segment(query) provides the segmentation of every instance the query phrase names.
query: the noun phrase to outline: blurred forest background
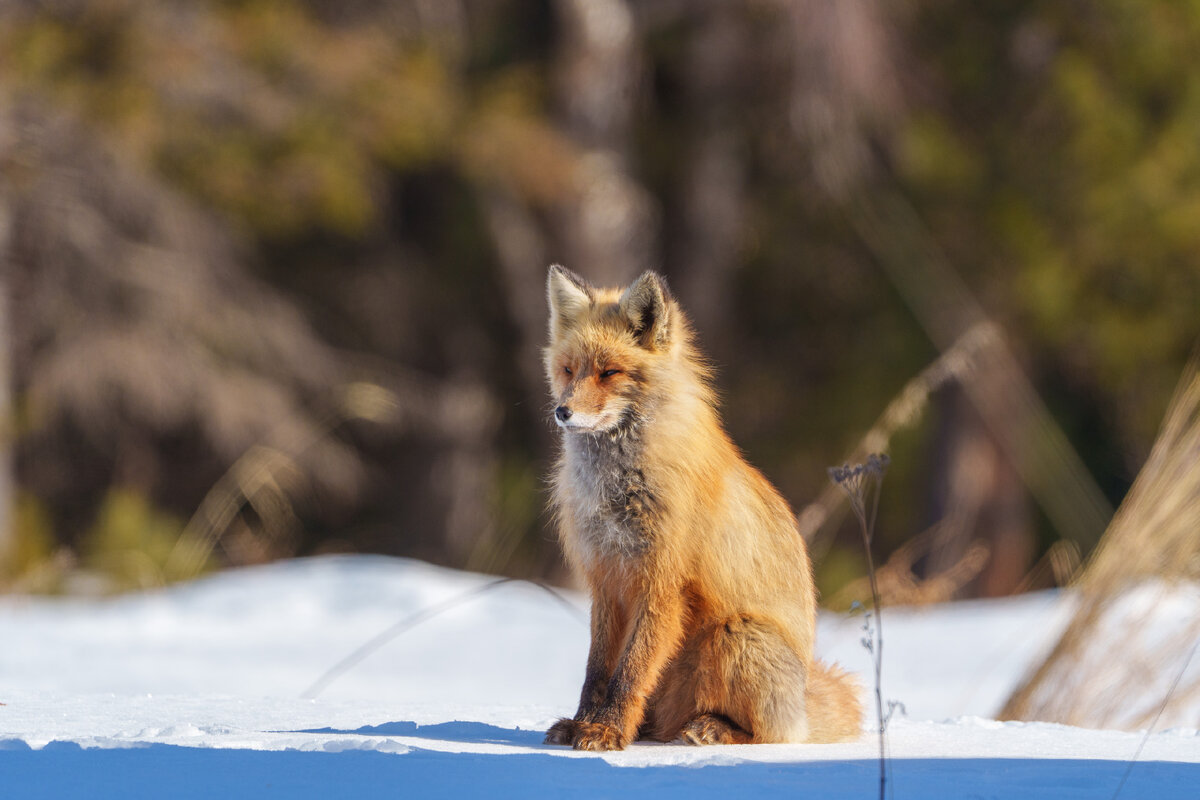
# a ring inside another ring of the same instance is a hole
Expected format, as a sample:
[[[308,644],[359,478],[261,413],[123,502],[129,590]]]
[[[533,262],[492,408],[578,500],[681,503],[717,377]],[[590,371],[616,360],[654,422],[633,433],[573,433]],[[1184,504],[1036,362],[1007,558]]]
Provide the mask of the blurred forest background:
[[[999,595],[1067,580],[1095,546],[1145,460],[1200,329],[1200,5],[1169,0],[902,0],[5,0],[0,6],[0,409],[5,432],[0,470],[0,591],[106,591],[175,581],[212,568],[322,552],[383,552],[499,574],[567,580],[543,503],[555,442],[540,365],[546,266],[558,261],[599,284],[621,284],[648,267],[664,271],[716,366],[727,428],[801,514],[825,600],[843,607],[864,594],[861,542],[839,508],[825,468],[873,449],[892,453],[875,542],[886,602]]]

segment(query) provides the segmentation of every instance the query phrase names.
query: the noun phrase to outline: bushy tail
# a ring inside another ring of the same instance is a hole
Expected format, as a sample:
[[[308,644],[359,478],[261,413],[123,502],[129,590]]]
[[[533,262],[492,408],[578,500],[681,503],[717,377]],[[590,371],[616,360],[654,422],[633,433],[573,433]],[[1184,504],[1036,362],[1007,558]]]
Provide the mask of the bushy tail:
[[[838,666],[825,664],[814,659],[808,673],[806,688],[806,706],[808,722],[808,742],[827,743],[855,740],[861,735],[863,713],[858,682]]]

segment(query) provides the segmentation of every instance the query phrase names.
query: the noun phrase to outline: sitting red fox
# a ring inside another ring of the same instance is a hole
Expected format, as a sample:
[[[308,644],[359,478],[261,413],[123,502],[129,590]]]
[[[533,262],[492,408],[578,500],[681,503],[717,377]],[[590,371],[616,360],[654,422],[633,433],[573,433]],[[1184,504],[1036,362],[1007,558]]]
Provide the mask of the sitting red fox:
[[[597,289],[561,266],[549,270],[550,342],[543,355],[563,441],[552,493],[561,541],[571,566],[586,580],[592,595],[590,652],[578,712],[550,727],[545,741],[585,750],[619,750],[638,737],[696,743],[837,742],[860,734],[861,708],[856,687],[848,676],[813,659],[816,601],[809,559],[793,513],[772,485],[742,457],[720,425],[707,368],[694,348],[689,324],[659,274],[646,272],[625,290]]]

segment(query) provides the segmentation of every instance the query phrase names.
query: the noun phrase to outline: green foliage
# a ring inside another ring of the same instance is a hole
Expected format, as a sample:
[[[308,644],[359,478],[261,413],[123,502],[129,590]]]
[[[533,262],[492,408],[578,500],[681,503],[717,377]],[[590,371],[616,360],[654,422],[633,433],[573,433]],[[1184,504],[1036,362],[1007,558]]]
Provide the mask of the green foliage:
[[[493,536],[479,538],[467,562],[467,568],[483,572],[502,572],[506,570],[535,571],[539,566],[539,554],[529,546],[528,531],[534,527],[542,511],[541,477],[535,465],[528,460],[512,454],[498,465],[494,486],[495,496],[491,504],[495,512]]]
[[[64,564],[54,558],[57,550],[52,524],[44,506],[33,496],[26,492],[18,492],[11,520],[11,539],[7,547],[0,555],[0,587],[25,591],[50,591],[57,588],[61,580]]]
[[[839,547],[832,550],[821,559],[814,574],[817,584],[818,595],[824,607],[829,607],[831,599],[837,591],[861,577],[865,571],[865,563],[861,552],[857,553],[848,547]],[[849,602],[841,604],[846,607],[834,607],[835,611],[849,611]]]
[[[37,88],[103,125],[112,137],[182,187],[255,232],[272,236],[289,235],[313,226],[348,235],[358,234],[375,222],[379,205],[378,164],[405,170],[450,157],[463,108],[462,88],[450,77],[448,65],[429,47],[399,39],[374,26],[333,27],[319,23],[301,4],[279,0],[220,6],[191,20],[172,19],[169,11],[135,13],[121,4],[89,6],[83,20],[45,15],[7,28],[0,37],[27,88]]]
[[[916,113],[901,131],[898,147],[898,165],[904,177],[928,191],[942,195],[967,194],[978,189],[985,177],[984,163],[965,142],[961,141],[944,118],[929,113]]]
[[[76,555],[58,544],[50,515],[42,502],[28,492],[18,492],[14,513],[12,543],[0,561],[0,587],[7,591],[32,592],[54,592],[75,590],[108,592],[158,587],[185,576],[173,574],[169,565],[170,555],[178,545],[183,528],[183,521],[154,507],[143,494],[129,488],[114,488],[107,493],[94,524],[84,537]],[[202,564],[204,572],[216,565],[210,557]]]
[[[154,507],[144,495],[131,489],[118,487],[110,490],[100,508],[95,524],[81,545],[80,559],[82,568],[103,575],[112,590],[159,587],[182,576],[170,574],[168,566],[169,559],[183,531],[184,522]]]
[[[1200,7],[1185,2],[1109,0],[1068,15],[1058,3],[1034,2],[998,14],[984,29],[966,24],[952,5],[927,4],[915,20],[917,30],[942,30],[944,38],[923,37],[925,67],[946,79],[947,97],[913,112],[900,140],[904,178],[922,198],[923,211],[942,241],[954,243],[954,257],[1023,333],[1027,346],[1062,367],[1068,381],[1105,387],[1108,418],[1130,439],[1150,442],[1172,385],[1197,334],[1200,282],[1200,154],[1194,132],[1200,128]]]

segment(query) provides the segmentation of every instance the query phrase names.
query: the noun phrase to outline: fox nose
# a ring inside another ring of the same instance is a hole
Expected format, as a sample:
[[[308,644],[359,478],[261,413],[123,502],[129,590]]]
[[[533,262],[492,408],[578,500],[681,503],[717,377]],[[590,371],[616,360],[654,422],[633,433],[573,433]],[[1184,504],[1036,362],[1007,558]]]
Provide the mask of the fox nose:
[[[555,416],[559,422],[566,422],[572,415],[572,411],[566,405],[560,405],[555,410]]]

